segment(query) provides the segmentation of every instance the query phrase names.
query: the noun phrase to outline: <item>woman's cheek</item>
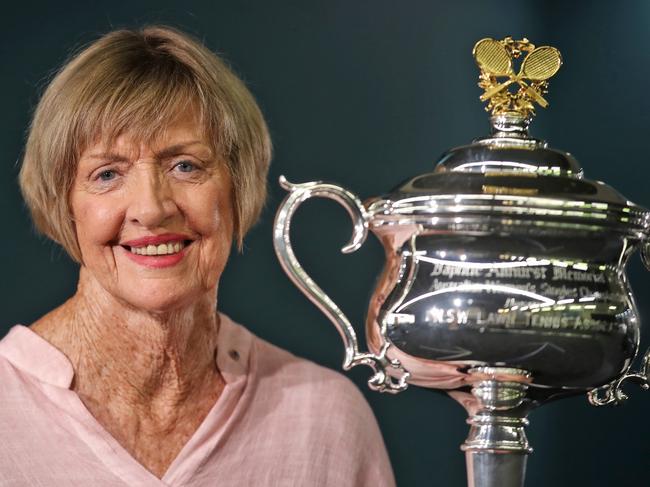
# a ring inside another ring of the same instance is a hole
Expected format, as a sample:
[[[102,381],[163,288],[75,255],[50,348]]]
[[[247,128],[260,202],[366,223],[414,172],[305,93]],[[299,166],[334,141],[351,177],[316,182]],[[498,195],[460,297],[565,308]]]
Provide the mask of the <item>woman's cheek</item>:
[[[123,224],[123,217],[124,213],[116,202],[103,200],[97,201],[98,196],[87,196],[86,201],[78,201],[76,206],[75,219],[78,240],[85,265],[93,267],[99,262],[93,262],[92,255],[101,254],[113,250],[112,246],[117,240]]]

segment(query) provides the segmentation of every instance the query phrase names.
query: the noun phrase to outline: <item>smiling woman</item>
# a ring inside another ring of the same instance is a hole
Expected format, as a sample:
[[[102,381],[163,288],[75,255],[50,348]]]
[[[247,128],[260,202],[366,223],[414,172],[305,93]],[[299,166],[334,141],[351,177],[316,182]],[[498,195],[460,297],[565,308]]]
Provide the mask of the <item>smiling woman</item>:
[[[78,290],[72,298],[28,327],[17,325],[0,343],[0,435],[0,486],[188,486],[229,485],[390,486],[395,484],[376,422],[359,392],[345,378],[264,342],[217,311],[217,287],[234,239],[239,246],[263,206],[271,148],[266,125],[252,95],[220,59],[187,35],[163,26],[109,33],[78,54],[54,77],[35,111],[19,182],[37,228],[64,247],[80,265]]]

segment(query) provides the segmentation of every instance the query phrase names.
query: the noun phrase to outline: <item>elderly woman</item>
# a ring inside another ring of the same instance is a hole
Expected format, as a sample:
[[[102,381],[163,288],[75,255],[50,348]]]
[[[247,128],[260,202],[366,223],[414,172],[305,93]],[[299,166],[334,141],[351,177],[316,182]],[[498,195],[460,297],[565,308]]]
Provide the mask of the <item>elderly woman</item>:
[[[383,442],[371,412],[354,386],[338,375],[268,344],[216,311],[217,287],[234,239],[238,246],[257,218],[265,198],[265,182],[271,149],[266,125],[252,96],[220,59],[190,37],[167,27],[111,32],[82,51],[61,69],[45,92],[34,114],[20,176],[20,185],[38,230],[60,244],[80,265],[78,289],[69,300],[28,327],[16,325],[0,343],[0,486],[337,486],[389,486],[394,484]]]

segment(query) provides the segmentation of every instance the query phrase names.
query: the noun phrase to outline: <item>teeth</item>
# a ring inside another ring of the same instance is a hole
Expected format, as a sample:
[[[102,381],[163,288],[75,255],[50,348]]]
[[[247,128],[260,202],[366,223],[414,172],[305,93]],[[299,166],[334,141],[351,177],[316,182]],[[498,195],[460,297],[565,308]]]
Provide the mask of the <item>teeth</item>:
[[[131,252],[138,255],[146,255],[151,256],[162,255],[166,255],[180,252],[185,246],[184,242],[170,242],[157,245],[150,245],[139,247],[131,247]]]

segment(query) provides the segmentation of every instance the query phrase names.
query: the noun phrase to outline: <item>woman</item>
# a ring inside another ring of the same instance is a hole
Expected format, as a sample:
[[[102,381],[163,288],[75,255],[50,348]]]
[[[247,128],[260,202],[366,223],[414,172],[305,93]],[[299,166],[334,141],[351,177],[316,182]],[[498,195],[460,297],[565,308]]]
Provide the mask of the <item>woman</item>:
[[[259,214],[265,198],[265,182],[271,150],[266,124],[250,93],[215,55],[183,33],[162,26],[135,31],[117,31],[100,38],[65,65],[51,82],[35,111],[20,176],[21,187],[37,228],[64,248],[80,265],[78,290],[72,298],[28,327],[15,326],[0,344],[0,486],[249,486],[388,486],[394,483],[380,433],[370,411],[355,387],[338,375],[292,355],[260,340],[216,310],[217,287],[234,238],[238,245]]]

